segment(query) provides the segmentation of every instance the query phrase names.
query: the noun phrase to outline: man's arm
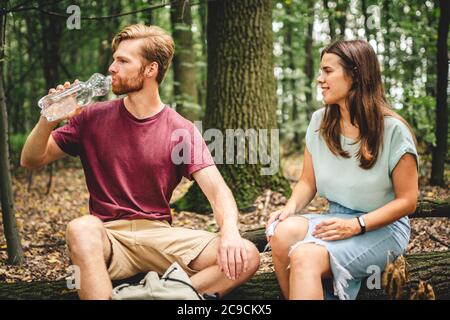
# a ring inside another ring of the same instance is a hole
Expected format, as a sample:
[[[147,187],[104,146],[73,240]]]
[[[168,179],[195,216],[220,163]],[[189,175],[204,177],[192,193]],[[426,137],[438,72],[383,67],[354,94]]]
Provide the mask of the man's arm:
[[[41,116],[38,122],[30,134],[27,138],[22,150],[20,163],[21,165],[30,169],[36,169],[54,161],[66,155],[56,143],[51,135],[51,133],[62,120],[71,118],[81,112],[81,108],[79,107],[63,119],[59,119],[48,123],[47,119]],[[58,85],[57,90],[53,89],[48,90],[50,94],[58,91],[62,91],[66,88],[70,87],[70,82],[65,82],[64,86]]]
[[[51,135],[52,130],[57,126],[48,122],[45,118],[41,117],[39,121],[30,134],[27,139],[22,150],[20,165],[30,169],[36,169],[56,160],[63,157],[65,154],[56,143]]]
[[[221,230],[221,242],[219,249],[217,260],[222,271],[224,271],[228,278],[233,280],[239,277],[242,271],[246,272],[248,264],[248,255],[243,240],[239,234],[238,223],[238,211],[236,203],[231,191],[218,170],[216,166],[209,166],[193,173],[193,177],[197,182],[210,203],[216,220]]]

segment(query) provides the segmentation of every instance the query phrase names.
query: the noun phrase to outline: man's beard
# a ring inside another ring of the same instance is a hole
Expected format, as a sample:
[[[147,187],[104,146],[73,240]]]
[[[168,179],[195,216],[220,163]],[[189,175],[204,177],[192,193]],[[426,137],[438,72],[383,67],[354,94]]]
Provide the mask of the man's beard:
[[[124,84],[121,78],[117,78],[117,83],[111,87],[114,94],[119,95],[126,94],[139,91],[143,88],[144,80],[143,72],[143,68],[141,68],[138,75],[135,77],[126,79]]]

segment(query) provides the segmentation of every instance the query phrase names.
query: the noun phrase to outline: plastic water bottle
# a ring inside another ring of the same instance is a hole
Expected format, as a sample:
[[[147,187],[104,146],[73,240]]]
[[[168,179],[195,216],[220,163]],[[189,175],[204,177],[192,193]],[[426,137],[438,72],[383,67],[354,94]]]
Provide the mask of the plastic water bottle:
[[[111,76],[105,76],[99,73],[94,73],[88,81],[75,83],[63,91],[46,95],[39,100],[38,104],[41,109],[41,115],[47,118],[48,121],[52,121],[63,118],[71,112],[76,109],[77,106],[83,106],[89,103],[94,96],[104,96],[110,91],[111,85]]]

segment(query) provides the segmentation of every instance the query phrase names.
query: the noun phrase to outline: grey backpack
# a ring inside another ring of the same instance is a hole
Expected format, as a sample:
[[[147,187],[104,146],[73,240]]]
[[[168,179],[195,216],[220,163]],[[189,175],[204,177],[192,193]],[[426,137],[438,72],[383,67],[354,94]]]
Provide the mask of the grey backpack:
[[[160,279],[156,272],[152,271],[147,274],[143,280],[137,285],[123,284],[118,286],[113,289],[112,298],[114,300],[205,300],[196,290],[193,286],[187,273],[180,267],[178,263],[174,262],[166,271]]]

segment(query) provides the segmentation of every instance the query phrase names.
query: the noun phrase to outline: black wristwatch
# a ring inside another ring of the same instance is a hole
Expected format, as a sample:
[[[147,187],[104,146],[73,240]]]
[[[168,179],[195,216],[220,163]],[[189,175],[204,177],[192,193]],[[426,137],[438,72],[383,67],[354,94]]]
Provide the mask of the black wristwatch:
[[[360,217],[357,217],[358,222],[361,228],[361,232],[357,235],[361,235],[365,233],[366,231],[366,225],[364,220],[362,216],[358,216]]]

